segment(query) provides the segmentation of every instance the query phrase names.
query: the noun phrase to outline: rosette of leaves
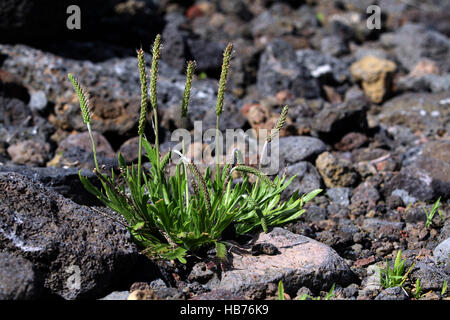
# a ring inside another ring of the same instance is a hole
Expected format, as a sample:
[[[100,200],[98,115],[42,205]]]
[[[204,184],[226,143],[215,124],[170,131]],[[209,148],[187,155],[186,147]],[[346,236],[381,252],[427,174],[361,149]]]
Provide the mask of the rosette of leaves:
[[[80,179],[87,190],[93,194],[108,207],[124,217],[126,226],[139,246],[150,256],[186,262],[186,256],[205,246],[215,246],[218,258],[225,258],[227,241],[221,237],[226,229],[234,223],[237,233],[241,234],[255,231],[261,228],[266,232],[268,227],[282,224],[297,218],[303,213],[302,206],[322,190],[317,190],[300,197],[296,191],[287,202],[282,202],[280,196],[294,178],[287,180],[283,177],[279,177],[272,181],[259,170],[243,164],[239,152],[236,150],[234,161],[221,167],[217,153],[217,170],[214,178],[209,167],[203,175],[194,163],[184,156],[184,151],[173,150],[162,156],[159,149],[158,128],[157,74],[161,48],[161,39],[158,34],[153,45],[150,77],[147,76],[146,65],[143,49],[138,50],[138,64],[141,87],[141,105],[138,130],[139,144],[137,165],[127,165],[122,155],[119,153],[119,172],[102,173],[95,157],[95,165],[94,171],[101,183],[101,188],[96,187],[85,177],[80,174]],[[216,107],[217,127],[224,109],[223,102],[232,51],[232,43],[225,48]],[[90,124],[91,108],[87,92],[75,78],[69,74],[70,79],[79,98],[82,114],[91,135]],[[180,111],[183,117],[187,116],[190,93],[194,72],[194,62],[188,62],[186,84]],[[148,100],[151,104],[153,129],[155,134],[155,144],[150,143],[144,136],[148,110]],[[277,134],[283,125],[287,114],[286,106],[273,133],[268,139],[267,144]],[[181,160],[175,166],[174,174],[169,175],[167,168],[171,162],[173,154],[178,154]],[[240,171],[244,175],[242,182],[232,184],[232,171]],[[150,169],[145,170],[142,164],[143,149],[150,164]],[[247,177],[251,174],[256,175],[259,182],[252,185]],[[190,194],[188,186],[190,181],[195,192]],[[95,144],[92,138],[93,152],[95,156]]]

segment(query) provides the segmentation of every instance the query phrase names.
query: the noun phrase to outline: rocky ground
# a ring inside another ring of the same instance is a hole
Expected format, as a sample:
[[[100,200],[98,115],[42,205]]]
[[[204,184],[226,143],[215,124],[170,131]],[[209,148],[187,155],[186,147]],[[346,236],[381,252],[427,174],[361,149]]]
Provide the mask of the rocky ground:
[[[291,299],[305,294],[323,297],[335,283],[334,299],[411,299],[415,281],[420,278],[423,295],[420,299],[449,299],[449,292],[442,294],[442,288],[450,279],[450,23],[450,7],[447,1],[356,0],[324,1],[217,0],[211,1],[80,1],[87,13],[86,24],[75,39],[66,40],[68,32],[54,27],[58,19],[43,19],[50,14],[49,1],[41,1],[39,8],[20,0],[0,4],[0,118],[0,299],[269,299],[277,297],[277,284],[281,279]],[[135,49],[141,44],[147,52],[156,33],[161,32],[164,41],[158,89],[163,147],[168,149],[170,132],[182,125],[178,109],[183,95],[185,60],[196,59],[197,65],[190,106],[189,121],[202,120],[204,128],[215,127],[215,101],[223,49],[230,40],[235,44],[222,128],[272,128],[283,105],[290,105],[287,124],[280,139],[281,171],[296,176],[292,188],[305,192],[318,188],[324,189],[297,222],[255,236],[255,245],[273,250],[233,252],[232,266],[223,267],[208,259],[190,261],[187,265],[151,260],[140,254],[125,227],[105,216],[96,199],[85,191],[78,178],[79,168],[95,183],[90,141],[83,124],[77,98],[67,78],[68,71],[78,76],[91,93],[95,107],[93,121],[100,163],[116,168],[118,151],[131,163],[137,159],[137,127],[140,93]],[[411,270],[403,288],[382,289],[378,270],[394,259],[399,249]],[[366,8],[371,4],[379,4],[382,14],[381,30],[366,28]],[[426,213],[440,196],[440,211],[428,226]]]

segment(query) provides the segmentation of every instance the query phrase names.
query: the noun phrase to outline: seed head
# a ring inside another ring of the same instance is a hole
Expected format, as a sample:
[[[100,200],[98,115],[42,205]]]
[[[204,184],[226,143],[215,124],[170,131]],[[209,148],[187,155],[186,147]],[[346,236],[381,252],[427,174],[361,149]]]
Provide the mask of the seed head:
[[[186,80],[184,93],[181,110],[182,114],[182,117],[187,117],[188,107],[193,75],[195,66],[195,62],[193,61],[189,61],[187,67],[186,76]]]
[[[288,105],[284,106],[280,115],[280,117],[274,129],[273,128],[274,132],[273,132],[268,136],[267,141],[269,144],[273,138],[274,137],[275,137],[284,126],[285,125],[288,112]]]
[[[160,56],[161,42],[161,38],[160,34],[158,34],[155,39],[153,46],[152,55],[151,75],[150,82],[150,98],[153,109],[156,109],[157,105],[157,78],[158,68]]]
[[[138,134],[141,135],[144,133],[146,119],[148,100],[148,83],[146,70],[145,63],[145,59],[144,52],[141,48],[137,51],[138,59],[138,63],[140,79],[141,89],[141,106],[139,122],[138,130]]]
[[[68,75],[69,80],[71,81],[79,99],[80,106],[82,113],[83,120],[86,124],[90,124],[91,120],[92,110],[89,99],[89,95],[85,88],[79,83],[78,79],[74,78],[72,74],[70,72]]]
[[[221,74],[219,82],[219,86],[216,107],[216,114],[219,116],[223,111],[223,105],[226,86],[227,77],[229,69],[233,45],[232,43],[229,43],[225,50],[224,50],[222,67]]]

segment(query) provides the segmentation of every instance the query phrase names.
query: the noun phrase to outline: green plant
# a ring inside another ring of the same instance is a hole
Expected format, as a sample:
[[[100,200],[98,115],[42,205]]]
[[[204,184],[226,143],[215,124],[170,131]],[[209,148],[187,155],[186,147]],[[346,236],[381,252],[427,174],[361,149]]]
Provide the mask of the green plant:
[[[422,291],[422,287],[420,285],[420,280],[421,279],[417,278],[415,286],[414,297],[415,299],[419,299],[423,296]]]
[[[438,213],[443,221],[445,220],[443,213],[438,209],[440,205],[440,196],[437,201],[434,204],[430,212],[427,212],[425,208],[423,208],[424,211],[427,218],[426,223],[426,227],[429,228],[431,227],[432,221],[436,212],[438,212]]]
[[[318,12],[317,14],[316,12],[316,18],[320,24],[323,24],[324,22],[324,14],[322,12]]]
[[[382,288],[389,288],[398,286],[402,286],[406,280],[409,273],[415,265],[413,264],[408,271],[404,274],[404,267],[406,259],[401,260],[401,250],[399,250],[397,254],[396,258],[394,262],[394,266],[391,268],[388,261],[386,261],[387,266],[383,269],[380,269],[380,280]]]
[[[95,146],[90,126],[91,109],[87,92],[70,73],[69,77],[79,98],[82,115],[91,136],[95,167],[94,171],[101,183],[101,188],[95,187],[87,178],[80,175],[81,181],[87,190],[93,194],[107,206],[125,218],[127,227],[135,240],[144,250],[149,255],[166,259],[177,259],[185,264],[187,254],[205,246],[215,245],[217,256],[224,259],[226,252],[226,243],[222,237],[222,232],[233,223],[238,233],[250,232],[262,227],[265,232],[268,226],[279,225],[297,218],[304,212],[302,206],[322,190],[315,190],[301,198],[296,191],[287,202],[281,202],[280,193],[287,188],[294,178],[285,181],[285,176],[276,178],[273,182],[259,170],[243,165],[240,154],[236,150],[233,163],[226,163],[221,170],[219,161],[220,153],[216,152],[217,162],[215,178],[208,167],[203,175],[194,163],[184,156],[184,140],[182,152],[175,150],[170,151],[162,158],[160,154],[158,135],[158,122],[157,77],[161,46],[161,39],[158,34],[153,45],[150,84],[147,76],[143,49],[137,51],[141,90],[141,104],[138,129],[139,145],[137,165],[127,165],[122,155],[118,155],[119,175],[112,170],[109,174],[101,172],[97,162]],[[223,109],[223,103],[228,71],[232,50],[232,43],[225,48],[216,106],[217,129]],[[188,62],[185,89],[180,112],[183,118],[187,116],[189,100],[195,62]],[[153,146],[144,136],[149,100],[152,108],[152,119],[155,141]],[[167,167],[175,153],[182,159],[175,165],[175,173],[169,177]],[[231,176],[234,171],[243,172],[243,181],[232,186]],[[286,106],[273,133],[277,134],[283,125],[287,112]],[[144,170],[142,164],[143,148],[151,166],[149,170]],[[250,184],[248,174],[256,175],[258,183]],[[189,180],[195,192],[189,193]],[[272,134],[267,143],[273,138]]]
[[[278,284],[278,300],[285,300],[285,295],[283,282],[280,280]]]
[[[441,292],[441,295],[444,296],[447,290],[447,288],[448,284],[447,279],[445,279],[443,285]]]

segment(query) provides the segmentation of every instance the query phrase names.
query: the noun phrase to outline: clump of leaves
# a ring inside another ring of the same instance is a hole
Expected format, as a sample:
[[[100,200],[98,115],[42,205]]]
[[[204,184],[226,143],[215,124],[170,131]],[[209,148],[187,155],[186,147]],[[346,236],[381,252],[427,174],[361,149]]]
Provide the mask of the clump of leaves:
[[[407,279],[408,275],[414,266],[414,263],[405,274],[405,265],[406,259],[401,260],[401,250],[399,250],[395,259],[393,267],[391,268],[388,261],[386,261],[387,266],[384,269],[380,269],[380,278],[381,286],[386,289],[393,287],[402,286]]]
[[[232,223],[239,234],[255,231],[260,227],[266,232],[269,227],[282,224],[297,218],[304,212],[303,206],[322,190],[316,190],[300,197],[296,191],[287,202],[281,202],[280,195],[295,178],[277,177],[273,182],[258,169],[243,165],[237,150],[232,164],[228,162],[221,171],[218,152],[216,173],[214,178],[209,167],[203,175],[194,163],[185,157],[184,151],[173,150],[161,157],[158,138],[158,120],[157,77],[161,46],[161,39],[158,34],[153,45],[150,82],[149,84],[143,50],[138,50],[138,64],[141,88],[141,104],[138,129],[139,145],[137,165],[127,165],[122,155],[118,156],[120,171],[118,175],[112,170],[109,174],[101,171],[97,162],[95,145],[90,126],[92,108],[88,99],[88,93],[70,73],[69,77],[79,98],[82,115],[91,137],[95,166],[94,171],[101,183],[101,189],[94,186],[87,178],[80,175],[81,180],[87,190],[93,194],[107,206],[125,218],[127,227],[137,243],[141,246],[148,255],[172,260],[177,259],[185,264],[187,254],[205,246],[215,245],[218,258],[224,258],[226,254],[226,243],[221,235]],[[225,49],[216,106],[217,122],[217,131],[223,109],[227,77],[233,47],[230,43]],[[187,77],[180,112],[183,118],[187,116],[190,93],[193,78],[194,62],[190,61],[187,66]],[[154,113],[152,119],[155,141],[153,146],[144,136],[148,110],[148,100]],[[288,109],[284,107],[280,120],[266,144],[279,132],[284,123]],[[174,175],[169,176],[166,171],[174,153],[182,160],[176,164]],[[233,171],[241,171],[244,176],[242,181],[232,186],[231,177]],[[144,149],[151,166],[149,170],[145,171],[141,163]],[[258,176],[257,183],[251,184],[248,178],[249,174]],[[195,191],[190,195],[188,185],[190,180]]]
[[[423,209],[427,218],[425,224],[427,228],[430,228],[432,224],[432,222],[436,212],[438,212],[438,213],[443,221],[445,220],[443,213],[439,210],[440,204],[440,197],[439,197],[429,212],[426,211],[424,207]]]

